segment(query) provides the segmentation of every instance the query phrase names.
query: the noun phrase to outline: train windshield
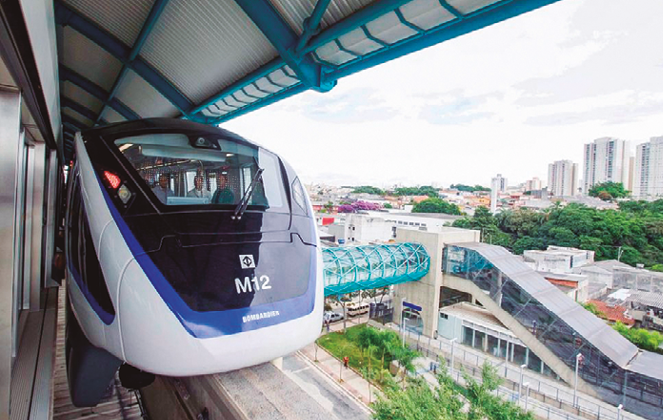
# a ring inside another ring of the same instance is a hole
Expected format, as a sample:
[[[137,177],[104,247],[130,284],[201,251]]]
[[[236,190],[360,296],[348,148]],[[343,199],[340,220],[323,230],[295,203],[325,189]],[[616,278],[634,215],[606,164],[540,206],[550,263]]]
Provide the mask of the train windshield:
[[[248,208],[273,211],[284,209],[286,204],[284,188],[278,161],[275,155],[263,149],[229,140],[210,137],[191,136],[179,133],[162,133],[127,137],[115,140],[115,144],[145,182],[158,201],[168,206],[194,205],[199,206],[221,205],[240,206],[246,202]]]

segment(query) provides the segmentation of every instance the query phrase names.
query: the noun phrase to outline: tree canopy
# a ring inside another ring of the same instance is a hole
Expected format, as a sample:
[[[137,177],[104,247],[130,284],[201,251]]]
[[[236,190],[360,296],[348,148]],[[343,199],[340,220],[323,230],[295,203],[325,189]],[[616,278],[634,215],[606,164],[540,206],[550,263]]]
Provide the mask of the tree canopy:
[[[475,192],[479,191],[486,192],[490,191],[490,188],[484,187],[480,185],[470,186],[471,185],[459,184],[451,184],[450,188],[453,189],[457,189],[458,191],[471,192]]]
[[[383,196],[385,195],[385,191],[377,187],[369,186],[359,186],[361,187],[357,187],[351,192],[354,193],[362,193],[378,195]]]
[[[622,183],[608,182],[596,184],[588,191],[589,196],[597,197],[605,201],[610,201],[619,198],[627,197],[631,192],[625,190]]]
[[[394,189],[393,194],[397,196],[427,195],[431,197],[437,198],[439,195],[437,189],[431,186],[421,186],[419,187],[401,187]]]
[[[431,198],[424,200],[414,206],[412,210],[413,213],[442,213],[454,215],[461,215],[460,208],[456,205],[443,200],[438,198]]]
[[[596,260],[617,259],[621,249],[621,261],[631,265],[642,263],[649,267],[663,262],[663,199],[651,203],[641,202],[620,202],[620,210],[599,210],[579,204],[570,204],[564,207],[556,206],[543,211],[523,209],[505,211],[494,216],[484,207],[479,207],[472,218],[468,217],[454,221],[453,226],[481,230],[483,242],[501,245],[518,254],[530,249],[546,249],[548,245],[566,246],[595,251]]]

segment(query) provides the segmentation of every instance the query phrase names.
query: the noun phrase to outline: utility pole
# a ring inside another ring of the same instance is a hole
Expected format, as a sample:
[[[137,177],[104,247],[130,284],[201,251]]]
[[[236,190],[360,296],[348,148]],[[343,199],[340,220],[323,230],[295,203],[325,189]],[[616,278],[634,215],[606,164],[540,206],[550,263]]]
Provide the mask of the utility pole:
[[[583,361],[584,357],[581,353],[576,354],[575,366],[574,385],[573,402],[573,406],[577,408],[577,394],[578,376],[579,366],[582,361]]]
[[[523,377],[524,377],[523,373],[523,369],[527,367],[527,365],[526,364],[522,364],[520,367],[520,377],[518,393],[518,398],[520,399],[522,395]]]

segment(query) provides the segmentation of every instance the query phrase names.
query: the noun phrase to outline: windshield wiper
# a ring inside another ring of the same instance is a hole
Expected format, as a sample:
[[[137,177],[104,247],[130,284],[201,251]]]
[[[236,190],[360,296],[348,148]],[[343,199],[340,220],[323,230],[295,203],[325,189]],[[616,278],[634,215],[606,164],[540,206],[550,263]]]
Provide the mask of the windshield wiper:
[[[243,215],[254,192],[257,184],[260,180],[262,174],[264,170],[263,168],[259,168],[254,177],[251,183],[245,192],[243,196],[235,210],[234,215],[231,217],[236,220],[240,220]]]

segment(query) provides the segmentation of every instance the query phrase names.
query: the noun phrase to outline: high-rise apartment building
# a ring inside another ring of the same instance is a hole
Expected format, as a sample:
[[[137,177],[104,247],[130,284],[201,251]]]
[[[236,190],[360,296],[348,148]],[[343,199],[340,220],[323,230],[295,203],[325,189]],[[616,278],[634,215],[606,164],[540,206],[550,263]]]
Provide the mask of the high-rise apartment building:
[[[586,195],[593,185],[606,182],[611,182],[622,183],[625,188],[629,185],[630,181],[629,179],[630,173],[629,167],[630,163],[630,156],[629,143],[623,140],[607,137],[594,140],[594,142],[584,145],[583,179],[582,192]]]
[[[634,178],[632,195],[637,198],[651,198],[663,196],[663,136],[659,137],[652,137],[650,142],[641,144],[636,147]]]
[[[576,194],[578,179],[578,165],[569,160],[559,160],[549,165],[548,174],[548,189],[553,196],[572,196]]]
[[[525,191],[538,191],[542,189],[542,184],[541,180],[537,177],[534,177],[530,180],[526,181],[524,187]]]
[[[491,212],[494,214],[497,208],[497,199],[500,192],[506,191],[507,185],[507,179],[498,174],[497,176],[492,178],[491,183]]]

